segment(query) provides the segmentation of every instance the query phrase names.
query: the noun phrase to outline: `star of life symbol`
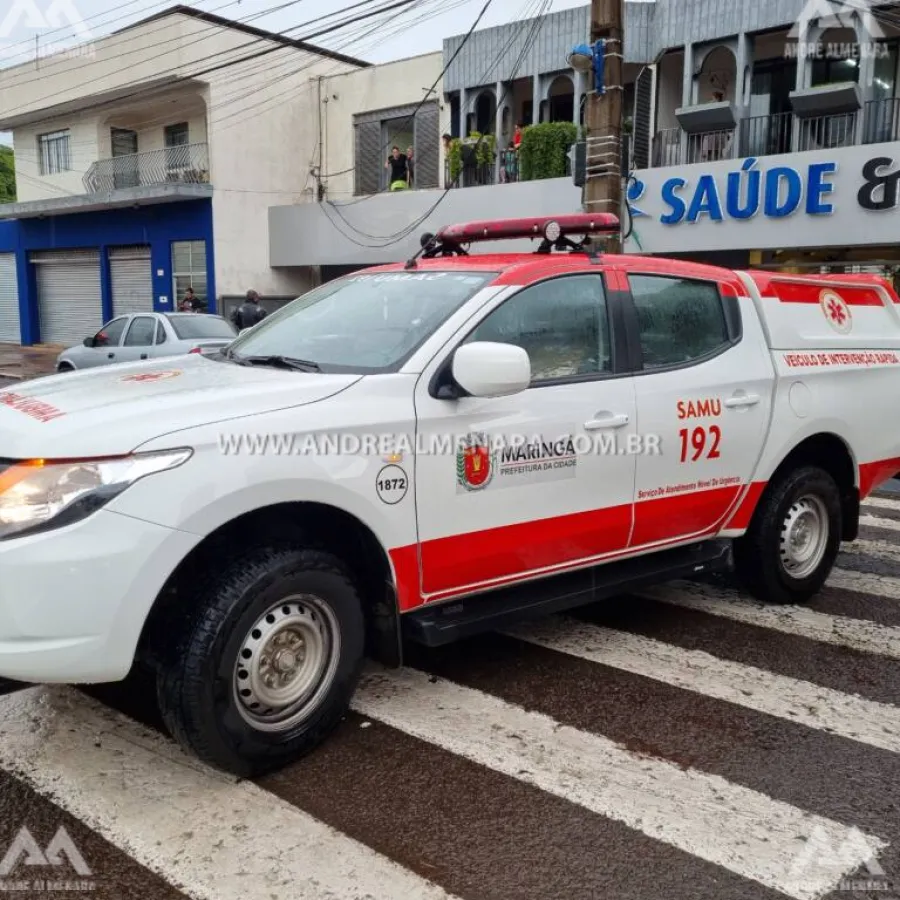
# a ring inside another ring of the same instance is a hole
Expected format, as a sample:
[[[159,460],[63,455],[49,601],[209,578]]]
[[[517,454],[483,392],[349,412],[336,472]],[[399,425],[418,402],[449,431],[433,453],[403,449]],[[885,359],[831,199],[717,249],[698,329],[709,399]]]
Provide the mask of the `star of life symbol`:
[[[843,299],[835,291],[825,290],[820,293],[820,305],[827,320],[833,329],[843,334],[849,333],[852,328],[852,317],[848,306]]]
[[[94,890],[97,884],[88,879],[93,873],[65,827],[61,825],[45,849],[40,846],[26,826],[20,829],[0,862],[0,891],[30,895],[47,892],[67,892],[76,893]],[[28,879],[23,876],[36,871],[40,871],[40,877]]]
[[[180,375],[180,371],[168,371],[164,372],[159,372],[139,373],[123,376],[121,380],[125,382],[136,382],[140,383],[151,382],[162,380]]]

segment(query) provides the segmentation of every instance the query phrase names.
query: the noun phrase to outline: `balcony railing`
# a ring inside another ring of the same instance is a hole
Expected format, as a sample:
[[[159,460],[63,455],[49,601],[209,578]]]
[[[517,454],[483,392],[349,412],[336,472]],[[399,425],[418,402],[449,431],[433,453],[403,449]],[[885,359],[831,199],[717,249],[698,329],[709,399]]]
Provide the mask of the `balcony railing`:
[[[744,118],[739,123],[736,135],[738,145],[735,154],[733,144],[735,133],[727,131],[685,135],[680,128],[663,129],[654,136],[651,166],[655,168],[702,162],[710,162],[735,157],[743,158],[786,154],[795,151],[809,151],[895,141],[900,140],[900,96],[866,102],[862,111],[809,118],[800,118],[790,112]]]
[[[887,142],[900,140],[900,98],[891,97],[880,100],[876,100],[867,102],[865,108],[863,143],[867,144]]]
[[[740,123],[740,157],[750,157],[785,154],[791,151],[794,116],[789,112],[777,114],[744,118]]]
[[[798,120],[799,133],[797,150],[806,151],[852,146],[856,143],[856,135],[857,113],[847,113]]]
[[[209,183],[208,145],[203,143],[175,146],[136,154],[113,157],[94,162],[84,175],[83,184],[87,193],[100,193],[120,189],[178,183]]]
[[[732,129],[701,133],[687,134],[685,143],[682,144],[683,131],[679,128],[661,130],[655,135],[652,158],[654,167],[662,167],[689,163],[714,162],[731,157],[735,133]]]

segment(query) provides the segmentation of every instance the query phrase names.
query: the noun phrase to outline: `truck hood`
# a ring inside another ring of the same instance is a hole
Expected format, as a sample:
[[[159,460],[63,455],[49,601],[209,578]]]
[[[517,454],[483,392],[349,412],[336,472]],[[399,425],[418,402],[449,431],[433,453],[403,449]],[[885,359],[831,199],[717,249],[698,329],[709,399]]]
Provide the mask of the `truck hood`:
[[[48,376],[0,388],[0,459],[71,458],[127,453],[151,439],[179,430],[310,404],[335,395],[361,379],[359,375],[307,373],[214,361],[197,354],[166,360],[119,365]]]

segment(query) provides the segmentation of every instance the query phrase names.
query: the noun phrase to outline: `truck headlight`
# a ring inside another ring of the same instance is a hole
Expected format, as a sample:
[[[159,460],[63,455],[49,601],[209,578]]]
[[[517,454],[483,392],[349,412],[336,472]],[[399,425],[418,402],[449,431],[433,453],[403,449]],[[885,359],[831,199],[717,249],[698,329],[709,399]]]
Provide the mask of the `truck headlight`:
[[[13,464],[0,471],[0,541],[30,533],[71,524],[92,514],[141,478],[180,466],[192,456],[190,448],[169,451],[135,454],[124,457],[59,461],[47,460],[30,460]]]

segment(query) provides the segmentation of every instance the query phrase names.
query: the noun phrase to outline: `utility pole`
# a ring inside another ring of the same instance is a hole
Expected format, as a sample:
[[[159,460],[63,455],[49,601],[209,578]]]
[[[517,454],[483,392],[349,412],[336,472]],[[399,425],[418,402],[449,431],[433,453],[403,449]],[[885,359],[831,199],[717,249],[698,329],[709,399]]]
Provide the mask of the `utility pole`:
[[[585,213],[611,213],[622,218],[622,174],[621,170],[622,138],[624,43],[624,0],[591,0],[591,46],[596,47],[599,40],[603,45],[603,92],[591,89],[587,94],[585,114],[586,136],[586,162],[583,201]],[[619,234],[609,238],[608,252],[621,253],[621,240]]]

